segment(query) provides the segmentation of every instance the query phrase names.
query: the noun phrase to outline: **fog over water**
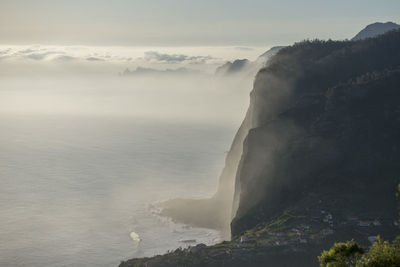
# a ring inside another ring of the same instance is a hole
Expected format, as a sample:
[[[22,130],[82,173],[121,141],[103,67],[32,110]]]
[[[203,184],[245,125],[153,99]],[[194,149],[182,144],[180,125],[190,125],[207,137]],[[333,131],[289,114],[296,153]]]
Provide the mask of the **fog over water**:
[[[67,51],[76,51],[69,47],[47,47],[35,46],[31,47],[2,47],[0,58],[0,223],[0,245],[0,266],[116,266],[123,259],[157,254],[189,244],[181,241],[194,238],[197,243],[214,243],[220,241],[220,233],[214,230],[194,228],[178,224],[157,215],[153,203],[175,197],[205,197],[214,195],[227,151],[246,110],[253,77],[215,77],[213,73],[217,65],[238,54],[255,58],[260,49],[242,49],[232,48],[230,57],[221,48],[207,49],[208,53],[201,53],[201,49],[180,49],[149,53],[142,49],[129,60],[128,48],[113,55],[113,48],[93,48],[74,54]],[[125,76],[118,76],[127,67],[133,70],[139,66],[161,70],[184,67],[197,70],[189,73],[149,74]]]

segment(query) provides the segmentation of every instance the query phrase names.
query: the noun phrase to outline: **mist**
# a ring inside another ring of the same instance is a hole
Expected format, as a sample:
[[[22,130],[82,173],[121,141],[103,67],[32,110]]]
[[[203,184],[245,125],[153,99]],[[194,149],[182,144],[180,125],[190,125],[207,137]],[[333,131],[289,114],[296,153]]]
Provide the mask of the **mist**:
[[[232,76],[222,77],[214,75],[215,69],[222,60],[216,56],[187,55],[177,52],[144,52],[131,61],[109,59],[98,51],[89,53],[69,54],[70,48],[40,48],[14,48],[3,53],[0,62],[0,137],[2,149],[0,153],[2,185],[0,210],[2,227],[0,238],[9,242],[0,246],[1,264],[11,264],[37,266],[115,266],[120,260],[132,257],[151,256],[177,247],[191,245],[181,241],[188,239],[201,243],[212,244],[224,239],[220,231],[173,222],[170,218],[161,216],[155,204],[172,198],[210,198],[215,194],[226,153],[248,105],[249,93],[254,78],[250,76]],[[124,69],[129,68],[133,73],[138,66],[152,71],[124,75]],[[189,72],[173,71],[185,67]],[[247,53],[257,53],[257,50],[243,50]]]
[[[75,77],[71,78],[59,77],[37,77],[29,79],[2,79],[0,83],[1,89],[1,113],[17,113],[24,114],[28,113],[49,114],[94,115],[148,117],[148,118],[165,120],[172,119],[183,121],[192,120],[217,123],[221,122],[230,123],[235,123],[239,121],[236,115],[243,111],[246,105],[245,96],[249,94],[234,82],[226,83],[207,77],[157,77],[147,76],[132,78],[114,76],[108,77],[97,75],[92,75],[88,77]],[[224,99],[224,106],[220,105],[220,99]]]
[[[84,47],[54,47],[38,46],[3,46],[0,55],[0,104],[0,112],[6,113],[98,115],[148,117],[156,119],[195,120],[220,123],[239,123],[248,104],[248,96],[254,76],[228,77],[216,77],[214,73],[216,68],[233,57],[245,55],[253,59],[260,49],[247,49],[233,47],[228,49],[216,48],[185,48],[173,50],[169,48],[122,48],[102,47],[98,48]],[[124,75],[127,70],[132,70],[133,75]]]

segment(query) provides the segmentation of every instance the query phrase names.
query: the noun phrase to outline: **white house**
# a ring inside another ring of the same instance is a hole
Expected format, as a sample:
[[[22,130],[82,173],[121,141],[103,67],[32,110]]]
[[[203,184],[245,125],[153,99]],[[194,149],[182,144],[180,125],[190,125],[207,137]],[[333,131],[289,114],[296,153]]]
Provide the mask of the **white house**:
[[[241,243],[245,243],[249,241],[249,239],[245,236],[241,236],[240,241]]]
[[[323,229],[322,231],[323,235],[325,235],[326,236],[334,233],[333,229]]]

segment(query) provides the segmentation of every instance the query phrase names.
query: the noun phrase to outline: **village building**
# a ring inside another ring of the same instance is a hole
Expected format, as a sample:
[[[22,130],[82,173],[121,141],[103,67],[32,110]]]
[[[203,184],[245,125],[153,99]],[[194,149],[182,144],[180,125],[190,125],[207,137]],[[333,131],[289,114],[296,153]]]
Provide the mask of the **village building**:
[[[357,221],[358,219],[358,217],[354,216],[348,216],[347,219],[349,221]]]
[[[362,227],[369,227],[370,226],[372,222],[370,221],[359,221],[359,224],[358,225]]]
[[[250,242],[249,241],[249,239],[245,236],[241,236],[240,241],[242,243]]]
[[[319,222],[320,218],[319,216],[312,216],[311,219],[311,221],[318,222]]]
[[[274,236],[279,237],[284,236],[284,233],[282,232],[276,232],[278,233],[273,232],[269,232],[267,233],[271,236]]]
[[[313,240],[321,238],[320,237],[320,235],[316,234],[313,234],[309,237]]]
[[[376,219],[376,220],[373,221],[373,225],[376,226],[381,226],[381,222],[380,221]]]
[[[288,242],[286,241],[275,241],[275,245],[277,246],[281,246],[288,245]]]
[[[334,233],[333,229],[323,229],[322,232],[324,236],[330,235]]]
[[[308,225],[303,224],[300,226],[306,230],[309,230],[310,228],[310,226]]]
[[[304,235],[304,233],[300,231],[295,233],[297,234],[295,235],[300,236]]]

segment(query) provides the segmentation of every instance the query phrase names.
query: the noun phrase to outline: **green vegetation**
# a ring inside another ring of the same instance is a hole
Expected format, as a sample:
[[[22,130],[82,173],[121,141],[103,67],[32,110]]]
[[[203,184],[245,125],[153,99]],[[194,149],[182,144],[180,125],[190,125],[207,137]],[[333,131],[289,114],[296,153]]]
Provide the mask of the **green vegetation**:
[[[376,241],[372,245],[366,253],[363,247],[359,246],[354,240],[334,244],[328,251],[324,250],[318,258],[321,267],[345,267],[349,266],[364,267],[391,267],[400,266],[400,235],[391,243],[387,241],[384,241],[378,236]],[[400,198],[400,183],[397,187],[396,197]],[[400,201],[397,208],[400,212]]]
[[[356,266],[357,261],[362,257],[360,256],[364,253],[364,249],[353,240],[342,243],[335,243],[333,247],[328,251],[324,251],[318,258],[321,266],[334,267]]]
[[[379,236],[377,240],[366,253],[364,249],[352,240],[344,243],[335,243],[331,249],[322,253],[318,258],[321,267],[345,267],[349,266],[362,267],[391,267],[400,266],[400,244],[397,240],[392,243],[384,241]]]
[[[395,242],[390,244],[388,241],[384,241],[379,238],[371,247],[369,251],[364,255],[358,263],[359,266],[373,267],[384,266],[400,266],[400,248],[399,244]]]

